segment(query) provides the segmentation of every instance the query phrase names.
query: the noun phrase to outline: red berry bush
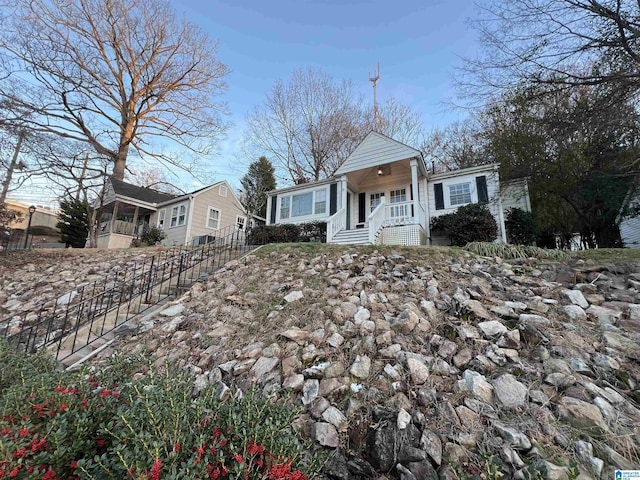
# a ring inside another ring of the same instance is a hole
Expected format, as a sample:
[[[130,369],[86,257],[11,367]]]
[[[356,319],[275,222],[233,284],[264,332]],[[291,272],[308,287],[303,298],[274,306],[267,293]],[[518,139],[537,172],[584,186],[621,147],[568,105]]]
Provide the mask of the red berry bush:
[[[26,357],[16,354],[4,343],[0,342],[0,361],[3,366],[0,376],[0,479],[147,479],[192,479],[301,480],[316,478],[321,467],[322,457],[313,454],[290,428],[298,412],[283,400],[276,404],[263,399],[257,391],[249,391],[240,398],[221,401],[214,387],[206,389],[196,398],[192,398],[192,379],[186,372],[170,368],[155,370],[139,359],[119,358],[99,372],[68,373],[56,371],[52,362],[42,356]],[[132,373],[145,372],[132,380]]]

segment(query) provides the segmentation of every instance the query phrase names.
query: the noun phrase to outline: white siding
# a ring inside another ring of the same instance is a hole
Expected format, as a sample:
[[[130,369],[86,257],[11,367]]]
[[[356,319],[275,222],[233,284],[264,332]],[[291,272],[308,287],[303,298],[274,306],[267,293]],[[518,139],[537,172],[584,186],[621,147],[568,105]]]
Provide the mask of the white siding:
[[[498,226],[498,239],[502,238],[502,230],[500,218],[500,207],[499,190],[500,192],[498,173],[492,170],[476,171],[472,173],[448,176],[442,179],[430,179],[428,185],[428,194],[429,212],[432,219],[441,215],[455,212],[460,205],[451,205],[449,197],[449,186],[464,183],[470,183],[471,203],[478,203],[478,195],[476,185],[476,177],[481,176],[486,176],[488,198],[488,206],[490,211],[494,217]],[[445,209],[436,210],[435,192],[434,185],[441,182],[443,186],[444,205]],[[440,244],[435,242],[434,237],[434,244]]]
[[[505,213],[512,208],[519,208],[530,213],[531,209],[528,187],[526,180],[517,180],[504,183],[501,187],[501,192],[503,207]]]
[[[624,247],[629,248],[640,248],[640,215],[635,217],[626,217],[620,221],[619,227],[622,240]],[[632,202],[631,206],[636,206],[640,204],[640,195]]]
[[[375,132],[371,132],[356,149],[335,172],[338,176],[343,174],[394,162],[418,157],[422,160],[421,153],[417,150]]]

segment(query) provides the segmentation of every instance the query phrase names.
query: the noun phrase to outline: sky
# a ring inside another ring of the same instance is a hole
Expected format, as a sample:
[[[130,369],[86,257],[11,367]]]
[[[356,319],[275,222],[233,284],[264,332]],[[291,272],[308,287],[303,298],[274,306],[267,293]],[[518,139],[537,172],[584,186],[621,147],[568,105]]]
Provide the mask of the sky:
[[[233,125],[212,168],[218,180],[226,179],[237,186],[251,159],[242,158],[241,142],[247,113],[262,103],[277,80],[287,80],[295,69],[317,67],[337,80],[351,80],[359,93],[373,103],[372,86],[368,79],[379,63],[378,99],[382,100],[391,95],[421,113],[427,131],[436,126],[443,127],[462,117],[464,112],[454,111],[446,104],[455,96],[452,77],[463,56],[473,55],[476,47],[476,33],[466,27],[466,20],[473,15],[474,8],[472,0],[371,0],[275,0],[267,1],[245,0],[174,0],[175,9],[219,42],[218,58],[230,68],[226,96]]]
[[[218,44],[218,59],[230,68],[224,98],[228,104],[230,127],[226,138],[220,144],[220,152],[206,167],[214,181],[227,180],[236,189],[252,160],[243,154],[242,145],[245,118],[252,109],[264,102],[269,91],[278,79],[286,81],[294,70],[314,66],[331,76],[337,81],[350,80],[367,101],[373,102],[372,84],[368,81],[379,63],[380,73],[377,90],[379,102],[391,95],[421,114],[426,130],[445,126],[464,117],[464,112],[451,109],[449,102],[455,98],[454,80],[455,68],[461,65],[463,56],[474,56],[477,46],[476,33],[466,26],[467,19],[473,16],[475,7],[472,0],[261,0],[170,0],[177,13],[201,28]],[[33,202],[44,194],[40,188],[26,188],[12,196]],[[179,181],[187,188],[196,188],[203,185],[185,174]]]

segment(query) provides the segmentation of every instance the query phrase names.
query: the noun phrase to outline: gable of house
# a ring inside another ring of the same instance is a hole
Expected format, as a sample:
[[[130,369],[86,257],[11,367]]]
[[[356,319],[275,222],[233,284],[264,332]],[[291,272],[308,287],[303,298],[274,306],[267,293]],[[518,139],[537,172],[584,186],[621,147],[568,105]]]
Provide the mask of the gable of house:
[[[226,229],[227,232],[234,227],[244,229],[248,224],[249,219],[239,199],[233,190],[226,181],[224,181],[201,190],[194,194],[194,203],[191,221],[190,238],[193,238],[205,235],[215,236]]]
[[[248,222],[248,218],[236,194],[226,181],[222,181],[195,191],[159,205],[157,211],[152,215],[150,223],[162,229],[168,235],[162,243],[170,245],[179,245],[191,242],[194,238],[207,235],[214,237],[225,228],[231,228],[239,224],[246,226]]]
[[[365,138],[336,171],[336,176],[356,171],[386,165],[398,161],[414,158],[419,158],[419,167],[423,175],[426,175],[426,168],[420,151],[399,142],[376,132],[370,132]]]

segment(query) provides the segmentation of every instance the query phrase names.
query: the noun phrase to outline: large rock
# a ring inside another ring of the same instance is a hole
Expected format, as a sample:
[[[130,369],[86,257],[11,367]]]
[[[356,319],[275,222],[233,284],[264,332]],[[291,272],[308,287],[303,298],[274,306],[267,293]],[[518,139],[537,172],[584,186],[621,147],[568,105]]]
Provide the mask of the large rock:
[[[272,357],[260,357],[253,365],[250,370],[250,374],[261,382],[264,380],[264,376],[273,370],[279,363],[279,359]]]
[[[392,320],[390,325],[392,329],[398,333],[407,334],[414,330],[414,329],[418,324],[420,320],[419,316],[412,309],[408,309],[403,311],[400,315]]]
[[[564,396],[560,401],[558,407],[558,412],[561,419],[565,419],[575,427],[584,429],[593,432],[609,431],[605,420],[599,408],[596,406],[579,399],[568,396]]]
[[[333,448],[337,448],[340,443],[340,439],[337,431],[335,426],[329,423],[323,422],[316,422],[313,427],[313,432],[314,438],[320,445]]]
[[[362,379],[366,379],[370,375],[371,371],[371,360],[368,356],[364,355],[358,355],[356,358],[349,371],[350,374],[358,378]]]
[[[500,336],[507,332],[507,327],[500,322],[495,320],[490,320],[492,321],[480,322],[477,326],[485,337],[489,339]]]
[[[487,381],[485,376],[472,370],[466,370],[463,375],[463,377],[457,384],[460,391],[470,393],[474,397],[486,403],[492,403],[493,399],[493,386]]]
[[[413,384],[418,385],[424,384],[427,380],[429,376],[429,369],[426,364],[416,358],[410,357],[407,360],[407,366],[409,370],[411,378]]]
[[[518,320],[519,323],[526,327],[534,327],[539,329],[543,329],[547,328],[550,324],[549,319],[540,315],[532,314],[520,314]]]
[[[504,374],[492,381],[495,395],[502,405],[509,408],[516,408],[524,406],[527,401],[528,388],[524,384],[520,382],[511,374]]]
[[[589,304],[583,294],[580,290],[574,290],[564,289],[559,293],[568,300],[571,304],[576,305],[584,309],[588,308]]]

